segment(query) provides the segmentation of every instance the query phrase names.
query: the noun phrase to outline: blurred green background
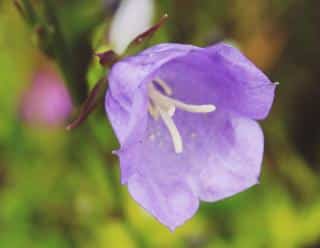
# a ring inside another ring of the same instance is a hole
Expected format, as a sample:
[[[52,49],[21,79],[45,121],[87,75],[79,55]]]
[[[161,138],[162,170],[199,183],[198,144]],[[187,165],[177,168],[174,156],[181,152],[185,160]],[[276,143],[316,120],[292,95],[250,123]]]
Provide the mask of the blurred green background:
[[[86,95],[86,88],[90,88],[106,73],[92,53],[102,48],[108,47],[107,34],[117,4],[108,5],[97,0],[56,0],[22,1],[21,6],[28,1],[39,15],[22,16],[12,1],[0,0],[0,239],[0,248],[31,247],[204,247],[210,248],[243,247],[287,248],[296,247],[315,248],[320,246],[320,84],[320,1],[316,0],[160,0],[156,1],[154,22],[164,13],[168,13],[170,18],[166,25],[157,33],[152,42],[179,42],[205,46],[221,40],[227,40],[237,46],[274,81],[280,81],[274,106],[270,115],[262,124],[266,139],[264,162],[260,184],[242,193],[214,204],[202,203],[199,211],[194,218],[172,233],[143,210],[130,198],[125,186],[120,185],[118,161],[110,152],[119,147],[101,106],[81,127],[69,132],[62,127],[45,127],[34,123],[30,124],[21,118],[21,98],[32,82],[34,76],[40,68],[49,66],[63,77],[70,89],[75,89],[73,117]],[[62,33],[57,32],[55,20],[59,23]]]

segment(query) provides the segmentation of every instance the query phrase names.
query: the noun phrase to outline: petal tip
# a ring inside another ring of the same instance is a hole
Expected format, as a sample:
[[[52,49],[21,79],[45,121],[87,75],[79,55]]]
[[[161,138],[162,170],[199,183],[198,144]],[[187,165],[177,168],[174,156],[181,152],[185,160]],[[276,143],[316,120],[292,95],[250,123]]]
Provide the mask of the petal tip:
[[[175,232],[175,231],[177,227],[176,225],[165,225],[169,230],[171,233]]]

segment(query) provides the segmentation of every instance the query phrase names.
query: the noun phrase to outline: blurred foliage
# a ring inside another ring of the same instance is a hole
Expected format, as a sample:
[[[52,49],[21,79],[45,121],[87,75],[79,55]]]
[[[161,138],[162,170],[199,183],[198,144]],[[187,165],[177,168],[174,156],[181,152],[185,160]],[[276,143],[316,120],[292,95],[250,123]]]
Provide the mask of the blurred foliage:
[[[78,83],[90,88],[105,73],[92,54],[100,47],[106,47],[106,35],[111,13],[103,8],[101,1],[62,0],[56,1],[32,1],[41,15],[40,22],[27,25],[10,0],[1,0],[0,5],[0,102],[1,109],[0,134],[0,248],[27,247],[205,247],[209,248],[244,247],[248,248],[265,247],[283,248],[300,247],[313,248],[320,247],[320,185],[319,175],[320,122],[319,58],[320,22],[319,1],[282,0],[231,0],[162,0],[157,1],[157,17],[168,13],[171,19],[155,36],[151,43],[170,41],[188,43],[204,46],[222,40],[228,40],[238,46],[274,80],[280,81],[274,108],[269,118],[263,123],[266,139],[266,151],[260,185],[238,195],[214,204],[202,203],[200,211],[193,219],[173,233],[160,224],[134,202],[120,183],[117,159],[110,152],[118,147],[102,108],[95,112],[83,126],[69,133],[60,128],[35,128],[24,123],[19,116],[19,105],[22,92],[30,83],[32,76],[42,64],[54,64],[65,77],[67,85]],[[52,30],[52,20],[47,20],[49,14],[56,14],[66,46],[69,50],[60,50],[61,43],[57,42],[56,30]],[[39,23],[48,28],[50,43],[39,44]],[[54,9],[45,9],[45,2],[53,4]],[[39,47],[48,54],[46,58],[40,51]],[[72,73],[67,72],[66,65]]]

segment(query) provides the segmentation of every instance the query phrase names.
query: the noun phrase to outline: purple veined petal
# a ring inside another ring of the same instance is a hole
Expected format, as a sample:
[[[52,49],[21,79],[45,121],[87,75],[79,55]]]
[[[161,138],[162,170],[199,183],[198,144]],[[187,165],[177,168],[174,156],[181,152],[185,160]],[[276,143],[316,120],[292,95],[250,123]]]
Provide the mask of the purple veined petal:
[[[111,25],[109,38],[111,43],[114,47],[114,49],[118,54],[122,54],[133,39],[141,33],[148,29],[152,25],[152,21],[154,13],[154,0],[122,0],[120,5],[115,15]]]
[[[148,178],[144,177],[144,175],[134,174],[130,179],[128,183],[129,192],[137,202],[139,202],[142,207],[148,211],[163,224],[169,227],[170,231],[174,231],[176,227],[182,225],[185,221],[193,216],[199,207],[199,201],[197,197],[187,185],[178,183],[163,184]]]
[[[122,178],[123,183],[127,183],[131,194],[138,203],[146,209],[161,222],[172,229],[182,224],[194,214],[198,206],[199,199],[206,201],[216,201],[233,195],[244,190],[257,183],[260,171],[263,151],[263,134],[258,124],[254,121],[232,113],[217,111],[206,115],[197,115],[180,111],[174,117],[177,126],[181,133],[184,144],[184,152],[180,154],[173,153],[171,137],[162,122],[152,120],[148,121],[148,133],[146,138],[132,146],[118,152],[120,159]],[[177,204],[181,210],[181,215],[173,214],[176,210],[170,204],[171,194],[176,185],[177,192],[183,192],[181,201],[177,200]]]
[[[106,104],[109,115],[109,118],[114,128],[116,134],[119,140],[120,144],[127,144],[131,143],[136,142],[143,137],[145,128],[146,128],[148,115],[146,114],[147,112],[148,100],[143,90],[137,90],[131,101],[127,105],[121,104],[112,96],[111,91],[108,92],[106,96]]]
[[[240,113],[250,118],[256,119],[258,120],[266,118],[272,106],[276,84],[273,84],[261,70],[260,70],[236,48],[224,43],[218,44],[204,49],[204,50],[212,60],[214,67],[214,71],[218,74],[217,79],[221,81],[224,85],[225,89],[223,93],[226,104]]]

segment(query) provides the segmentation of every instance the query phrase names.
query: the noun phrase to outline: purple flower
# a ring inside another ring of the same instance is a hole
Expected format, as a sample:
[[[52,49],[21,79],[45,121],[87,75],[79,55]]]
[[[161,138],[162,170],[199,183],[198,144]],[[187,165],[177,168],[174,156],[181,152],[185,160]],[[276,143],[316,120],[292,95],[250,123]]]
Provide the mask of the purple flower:
[[[259,177],[263,153],[263,134],[257,121],[267,116],[273,102],[275,86],[267,77],[236,49],[228,45],[222,43],[206,48],[200,48],[188,45],[172,44],[162,44],[148,49],[134,57],[129,57],[114,65],[109,75],[110,88],[107,94],[105,104],[108,115],[121,146],[120,150],[116,152],[120,159],[122,183],[127,184],[131,195],[139,204],[172,230],[194,215],[199,205],[199,200],[213,202],[231,196],[256,184]]]
[[[32,83],[29,88],[25,91],[22,98],[21,107],[21,114],[24,121],[31,124],[38,126],[54,126],[63,124],[71,112],[72,106],[71,98],[66,88],[63,83],[62,79],[57,75],[57,73],[50,69],[43,69],[37,72]]]

